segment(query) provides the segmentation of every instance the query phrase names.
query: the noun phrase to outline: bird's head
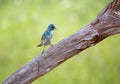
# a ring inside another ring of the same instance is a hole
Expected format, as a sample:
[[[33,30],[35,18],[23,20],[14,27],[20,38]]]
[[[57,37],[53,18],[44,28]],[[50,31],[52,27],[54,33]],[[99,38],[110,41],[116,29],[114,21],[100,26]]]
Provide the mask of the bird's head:
[[[56,29],[57,28],[53,25],[55,24],[50,24],[48,27],[49,31],[50,29],[51,31]]]

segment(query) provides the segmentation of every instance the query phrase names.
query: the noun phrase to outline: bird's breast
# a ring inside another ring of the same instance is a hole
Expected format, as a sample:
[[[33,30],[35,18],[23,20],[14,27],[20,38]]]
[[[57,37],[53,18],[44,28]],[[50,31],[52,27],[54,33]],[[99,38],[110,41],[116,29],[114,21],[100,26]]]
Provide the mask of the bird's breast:
[[[47,38],[52,39],[53,35],[51,34],[47,36],[49,37]]]

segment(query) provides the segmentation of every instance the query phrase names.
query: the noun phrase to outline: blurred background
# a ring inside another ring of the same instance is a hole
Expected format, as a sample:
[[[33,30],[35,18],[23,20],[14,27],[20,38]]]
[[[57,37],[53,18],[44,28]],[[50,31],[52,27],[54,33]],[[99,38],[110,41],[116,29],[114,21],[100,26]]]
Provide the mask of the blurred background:
[[[83,27],[91,22],[98,14],[111,0],[0,0],[0,45],[1,43],[0,50],[0,83],[4,80],[14,72],[33,58],[38,55],[39,55],[42,50],[42,48],[37,48],[36,45],[40,43],[40,40],[41,36],[46,29],[47,27],[50,23],[54,23],[57,28],[54,32],[53,31],[54,35],[52,42],[54,44],[67,37],[73,33],[79,30]],[[31,84],[120,84],[120,36],[119,34],[107,38],[93,47],[89,48],[76,56],[68,60],[53,70],[42,77],[38,79],[34,82]]]

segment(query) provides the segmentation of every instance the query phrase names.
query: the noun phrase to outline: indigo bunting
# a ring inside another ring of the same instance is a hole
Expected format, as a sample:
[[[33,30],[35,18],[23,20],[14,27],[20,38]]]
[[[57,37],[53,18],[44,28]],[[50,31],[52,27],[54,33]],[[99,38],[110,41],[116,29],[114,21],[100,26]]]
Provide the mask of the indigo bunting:
[[[41,43],[38,45],[36,46],[39,47],[44,46],[45,49],[45,46],[49,45],[54,46],[51,44],[51,40],[53,36],[52,33],[52,31],[56,29],[57,28],[53,25],[55,24],[50,24],[47,29],[44,33],[41,38]],[[43,54],[44,50],[44,48],[42,52]]]

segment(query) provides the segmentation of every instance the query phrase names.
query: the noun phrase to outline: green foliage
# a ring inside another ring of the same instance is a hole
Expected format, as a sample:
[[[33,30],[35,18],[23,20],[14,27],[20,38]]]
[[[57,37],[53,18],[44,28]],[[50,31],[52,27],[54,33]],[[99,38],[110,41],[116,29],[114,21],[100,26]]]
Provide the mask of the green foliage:
[[[41,52],[42,48],[37,48],[36,45],[39,44],[41,35],[42,35],[49,23],[54,23],[58,29],[54,31],[53,45],[54,44],[65,38],[71,34],[79,30],[84,26],[90,23],[97,15],[110,1],[111,0],[100,0],[102,1],[96,0],[43,0],[0,0],[0,45],[1,43],[0,52],[0,82],[4,80],[15,71],[30,60],[36,56]],[[120,45],[119,43],[120,39],[120,35],[116,35],[106,39],[93,47],[90,48],[86,50],[74,57],[65,62],[52,71],[41,78],[35,81],[33,84],[120,84]]]

